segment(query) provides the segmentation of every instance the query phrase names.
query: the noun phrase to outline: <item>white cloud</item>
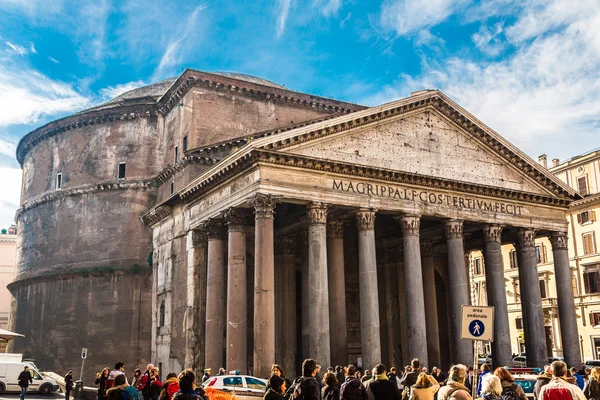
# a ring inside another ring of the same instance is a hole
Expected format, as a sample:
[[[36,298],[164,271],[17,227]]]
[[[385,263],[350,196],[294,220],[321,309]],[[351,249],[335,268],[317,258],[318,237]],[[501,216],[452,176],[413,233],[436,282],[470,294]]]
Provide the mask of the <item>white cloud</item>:
[[[415,0],[386,0],[381,8],[380,19],[380,23],[383,29],[393,31],[399,36],[410,35],[420,31],[437,25],[443,21],[470,2],[470,0],[431,0],[427,1]]]
[[[342,5],[342,0],[315,0],[315,5],[321,8],[321,13],[325,16],[337,16],[338,12]]]
[[[277,16],[276,19],[276,37],[279,38],[282,36],[285,31],[287,21],[291,5],[291,0],[277,0],[276,11]]]
[[[28,50],[22,46],[13,44],[13,43],[6,41],[5,43],[8,47],[7,52],[23,56],[27,54]]]
[[[0,155],[4,155],[13,158],[15,157],[17,144],[11,141],[3,139],[0,134]]]
[[[462,57],[456,57],[434,64],[426,64],[419,76],[401,76],[395,85],[384,88],[380,93],[364,100],[369,104],[380,103],[406,96],[412,91],[428,88],[439,88],[487,124],[504,136],[533,155],[545,152],[561,157],[572,155],[585,147],[598,147],[588,143],[591,138],[597,142],[600,123],[600,81],[597,76],[600,63],[600,36],[597,29],[600,24],[600,3],[581,2],[577,7],[571,2],[572,10],[563,14],[563,21],[555,12],[562,9],[562,1],[554,0],[541,10],[539,1],[530,1],[527,7],[538,11],[537,16],[532,13],[525,13],[510,26],[505,27],[505,31],[511,31],[512,40],[520,43],[512,55],[494,62],[478,62]],[[528,24],[537,27],[535,36],[530,36],[532,31],[522,29]],[[553,21],[539,21],[548,18],[551,13]]]
[[[37,54],[37,51],[33,43],[30,43],[29,51],[34,54]]]
[[[485,53],[493,57],[498,56],[503,51],[507,44],[502,40],[503,26],[501,23],[497,23],[491,28],[484,25],[481,26],[478,32],[472,35],[472,39],[476,47]]]
[[[138,81],[134,81],[123,84],[113,86],[109,86],[100,90],[101,101],[107,101],[113,99],[121,94],[145,85],[147,84],[143,81],[139,80]]]
[[[60,62],[54,58],[50,56],[48,56],[47,59],[52,62],[56,64],[59,64]]]
[[[19,168],[15,168],[0,166],[0,176],[2,176],[2,190],[0,190],[0,228],[6,228],[13,224],[16,211],[19,207],[20,201],[21,177],[21,171]]]

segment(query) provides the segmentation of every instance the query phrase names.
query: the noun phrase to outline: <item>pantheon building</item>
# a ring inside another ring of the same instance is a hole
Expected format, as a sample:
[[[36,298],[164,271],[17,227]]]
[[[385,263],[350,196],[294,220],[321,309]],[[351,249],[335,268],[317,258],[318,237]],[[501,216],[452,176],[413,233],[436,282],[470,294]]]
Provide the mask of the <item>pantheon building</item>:
[[[478,248],[484,252],[488,304],[495,306],[493,360],[495,365],[512,365],[501,245],[511,243],[517,249],[527,361],[531,367],[547,363],[544,323],[534,244],[535,237],[550,237],[554,254],[561,338],[567,363],[577,366],[581,361],[567,247],[565,211],[580,195],[441,92],[430,89],[372,108],[296,92],[269,81],[247,75],[186,70],[183,75],[125,93],[109,102],[42,126],[21,139],[16,155],[23,168],[22,204],[18,212],[18,266],[12,290],[11,328],[27,336],[12,343],[12,350],[36,359],[43,369],[61,371],[79,366],[79,348],[89,348],[85,377],[88,383],[99,368],[124,360],[128,372],[151,361],[165,374],[185,367],[235,370],[261,377],[268,376],[271,364],[280,363],[289,376],[298,373],[302,358],[313,357],[323,366],[356,363],[368,369],[380,362],[401,367],[417,356],[423,365],[448,367],[452,363],[473,363],[473,342],[460,337],[461,306],[470,303],[470,282],[464,254]]]

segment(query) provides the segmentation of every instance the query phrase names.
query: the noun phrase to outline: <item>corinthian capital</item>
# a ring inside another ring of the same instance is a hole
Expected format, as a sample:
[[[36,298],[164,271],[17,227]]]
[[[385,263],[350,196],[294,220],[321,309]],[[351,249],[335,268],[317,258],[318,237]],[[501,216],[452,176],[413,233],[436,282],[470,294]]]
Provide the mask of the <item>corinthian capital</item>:
[[[328,238],[339,239],[343,238],[344,232],[344,226],[345,224],[343,220],[332,220],[327,223],[327,236]]]
[[[376,214],[376,210],[370,209],[361,209],[355,213],[356,215],[357,227],[359,231],[372,230],[374,229],[375,220]]]
[[[535,246],[535,244],[536,230],[527,228],[523,228],[518,231],[518,245],[521,247],[531,247]]]
[[[307,215],[309,220],[309,224],[326,224],[327,222],[328,206],[319,202],[311,202],[307,207]]]
[[[393,217],[401,224],[401,228],[403,236],[418,236],[420,232],[420,216],[414,215],[404,215],[399,217]]]
[[[496,242],[501,243],[501,235],[503,227],[499,225],[486,225],[483,230],[484,234],[484,241],[487,242]]]
[[[445,223],[445,231],[447,240],[458,239],[463,239],[463,220],[447,220]]]
[[[224,233],[224,225],[222,219],[212,218],[202,223],[202,229],[206,234],[209,239],[223,239]]]
[[[224,214],[225,222],[227,223],[229,231],[244,231],[248,220],[248,214],[245,209],[237,208],[229,208]]]
[[[568,237],[566,232],[553,232],[550,236],[550,240],[552,247],[553,250],[562,249],[567,249],[568,247]]]
[[[265,218],[274,219],[274,209],[277,203],[279,203],[279,198],[273,196],[269,194],[255,194],[250,200],[250,204],[254,207],[255,211],[255,218]]]

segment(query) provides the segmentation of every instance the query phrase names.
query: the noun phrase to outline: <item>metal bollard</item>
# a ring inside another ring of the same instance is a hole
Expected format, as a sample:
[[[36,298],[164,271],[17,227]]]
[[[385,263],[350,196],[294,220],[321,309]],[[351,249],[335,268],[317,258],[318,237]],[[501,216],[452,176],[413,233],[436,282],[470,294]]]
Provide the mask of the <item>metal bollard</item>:
[[[79,380],[75,382],[74,393],[73,391],[74,400],[84,400],[84,395],[83,390],[84,384],[83,380]],[[68,400],[70,399],[65,399]]]

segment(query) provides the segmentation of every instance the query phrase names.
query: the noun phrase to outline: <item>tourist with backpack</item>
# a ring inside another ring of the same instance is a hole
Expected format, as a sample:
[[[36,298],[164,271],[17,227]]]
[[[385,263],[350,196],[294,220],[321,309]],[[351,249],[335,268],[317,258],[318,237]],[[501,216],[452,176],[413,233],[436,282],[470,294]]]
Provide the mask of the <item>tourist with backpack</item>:
[[[448,375],[447,384],[438,391],[437,396],[437,400],[471,400],[472,398],[468,389],[465,385],[465,382],[467,374],[467,369],[464,365],[458,364],[451,367]]]
[[[137,388],[142,394],[144,400],[150,400],[150,386],[152,375],[151,377],[151,372],[154,368],[154,364],[148,364],[146,371],[142,375],[139,381]]]
[[[549,383],[552,379],[553,378],[552,373],[551,366],[549,365],[545,365],[543,369],[543,371],[538,377],[534,386],[534,399],[537,400],[539,397],[539,391],[540,393],[542,387]]]
[[[335,373],[331,372],[327,372],[324,377],[324,382],[325,386],[322,389],[322,400],[340,400],[340,392],[337,378]]]
[[[356,371],[356,367],[353,365],[348,365],[346,372],[346,376],[345,381],[342,385],[340,391],[340,400],[366,400],[368,399],[366,390],[358,378],[355,377]]]
[[[179,381],[176,373],[172,372],[167,375],[166,380],[163,384],[162,388],[159,395],[159,400],[172,400],[174,394],[180,391],[179,385]]]
[[[496,376],[491,374],[487,374],[482,380],[481,390],[482,390],[481,396],[481,400],[501,400],[502,388],[500,379]]]
[[[553,379],[541,389],[539,394],[538,399],[543,400],[585,400],[585,396],[582,390],[576,385],[567,382],[567,365],[561,361],[554,361],[551,365]]]
[[[315,360],[311,359],[305,359],[302,365],[303,375],[295,380],[292,385],[285,394],[285,400],[321,400],[320,386],[315,377],[317,364]]]
[[[499,367],[494,371],[494,375],[500,379],[502,387],[502,391],[501,396],[503,400],[527,400],[527,397],[522,387],[514,383],[514,379],[511,373],[505,368]]]
[[[410,399],[411,395],[412,386],[416,384],[418,377],[420,373],[420,363],[419,359],[415,358],[411,362],[410,370],[404,375],[400,381],[400,383],[403,387],[402,396],[402,400],[406,400]]]

